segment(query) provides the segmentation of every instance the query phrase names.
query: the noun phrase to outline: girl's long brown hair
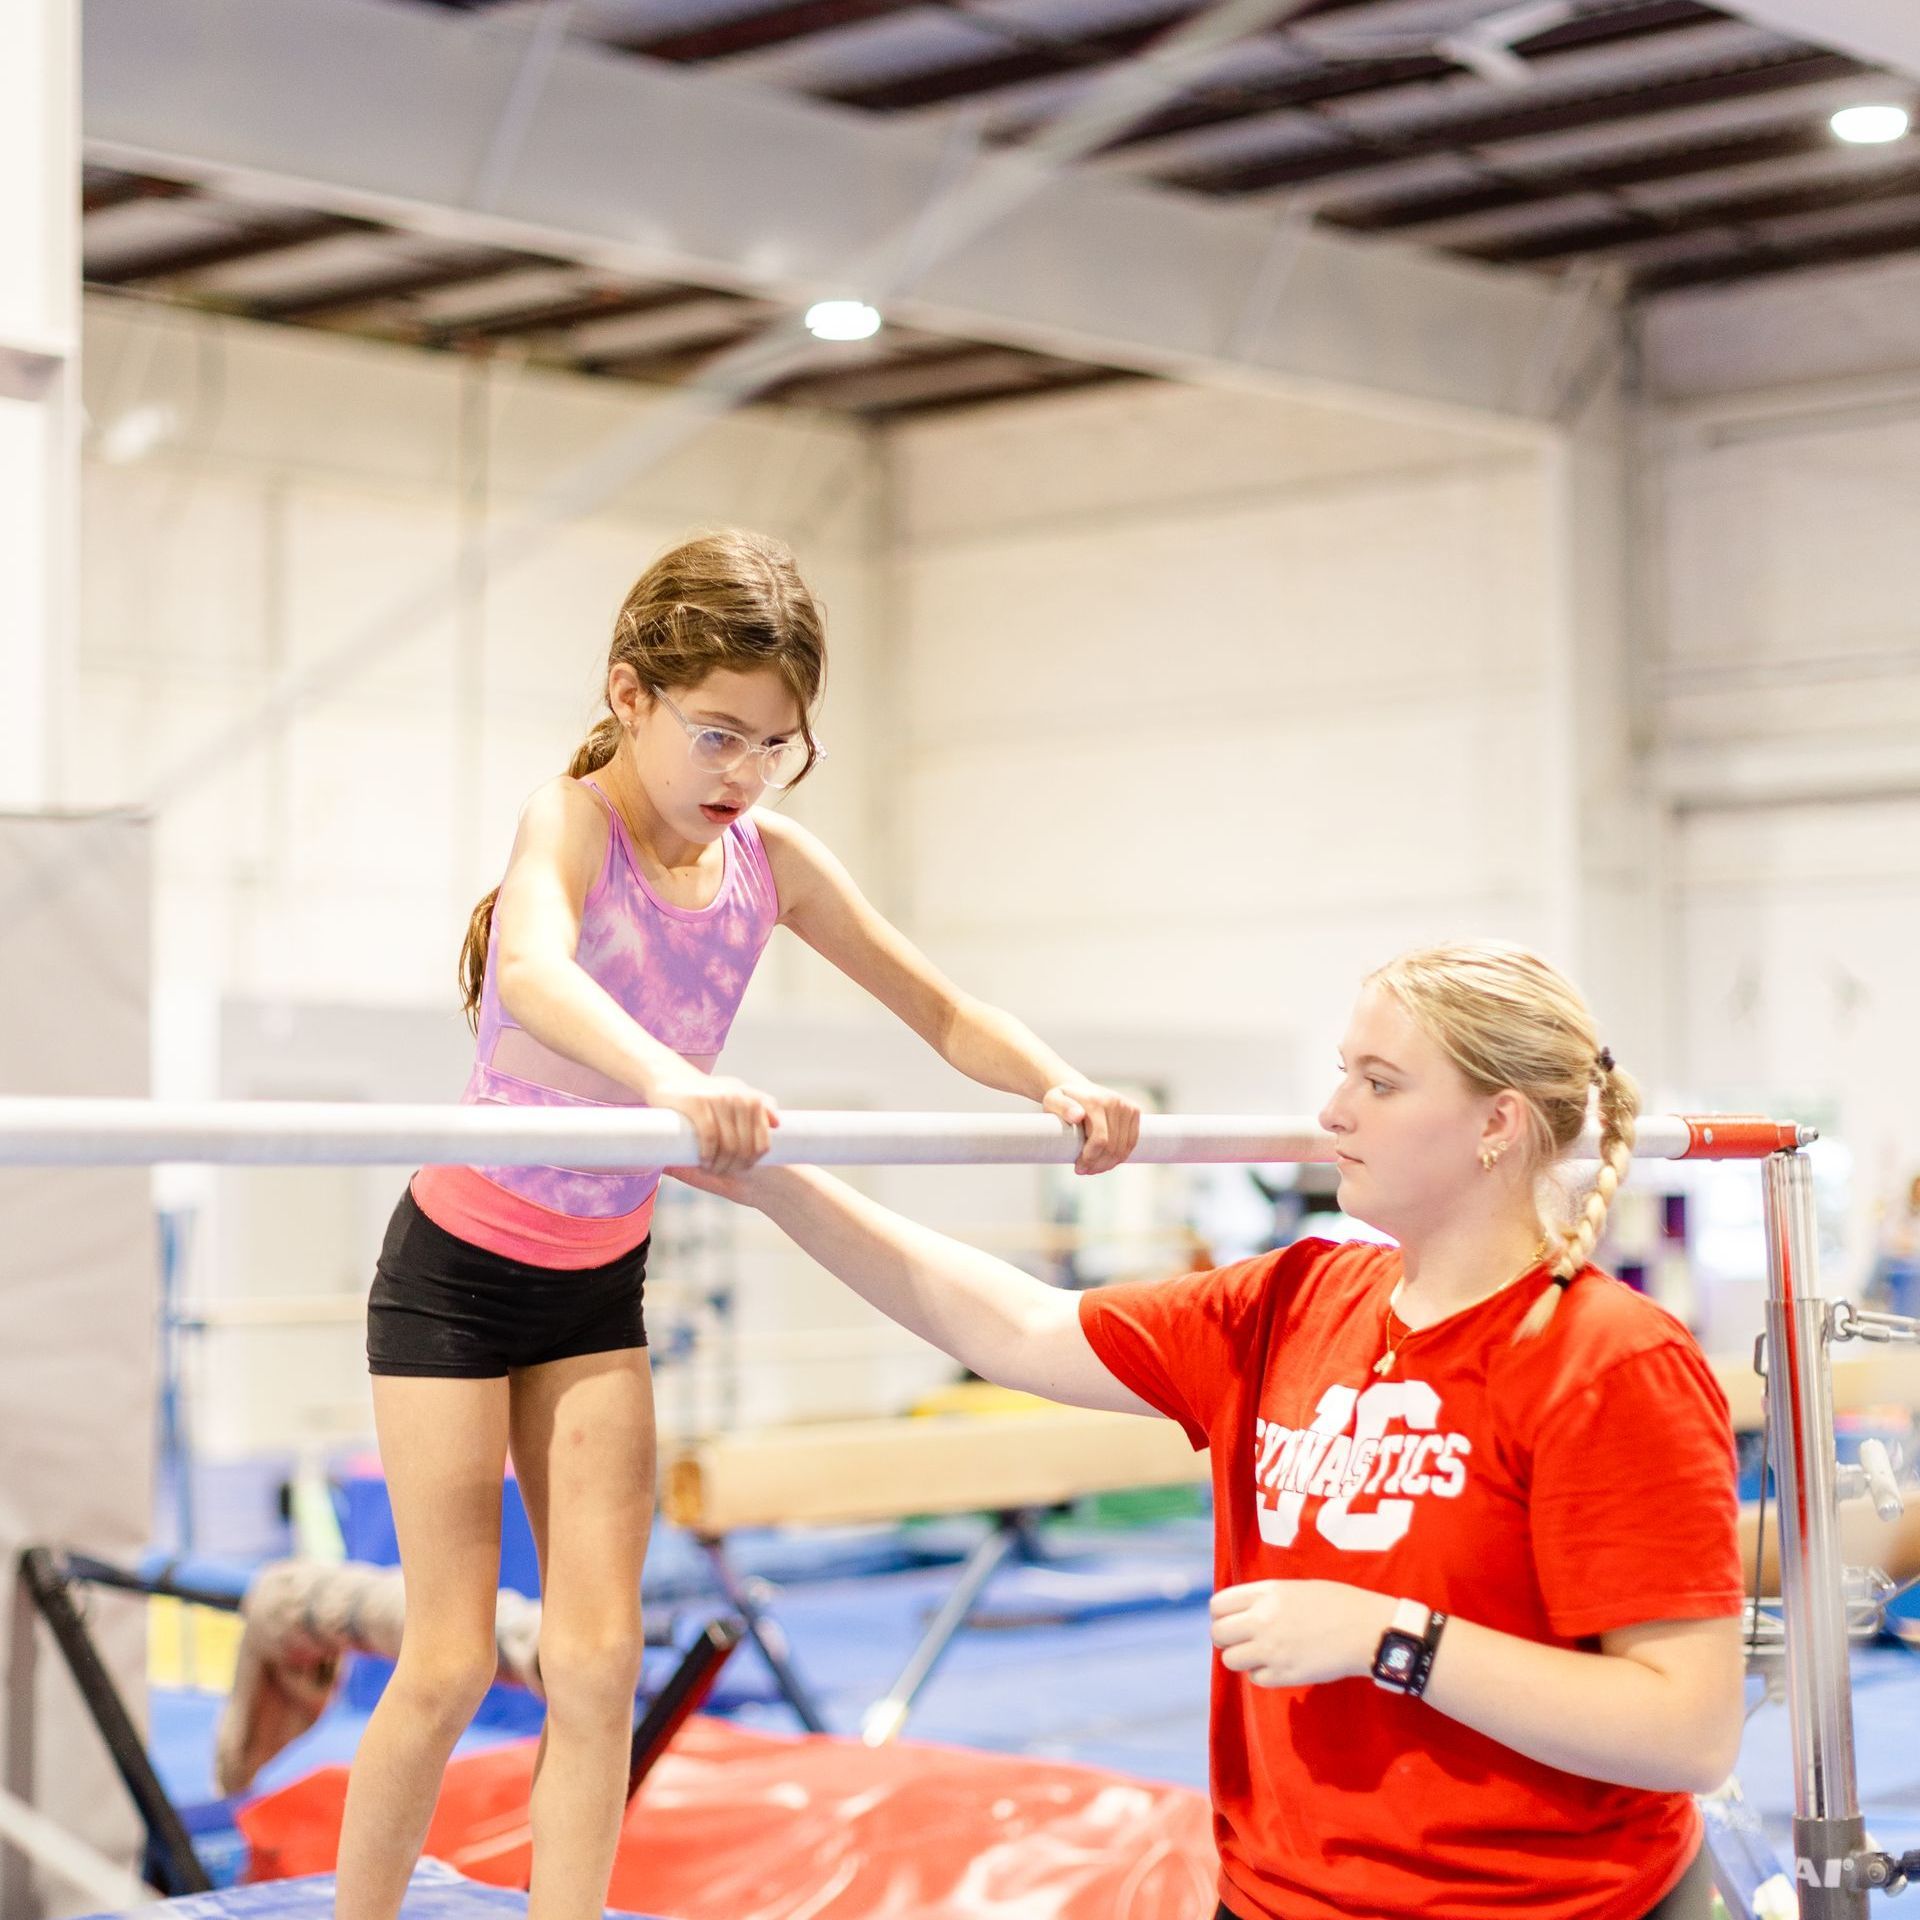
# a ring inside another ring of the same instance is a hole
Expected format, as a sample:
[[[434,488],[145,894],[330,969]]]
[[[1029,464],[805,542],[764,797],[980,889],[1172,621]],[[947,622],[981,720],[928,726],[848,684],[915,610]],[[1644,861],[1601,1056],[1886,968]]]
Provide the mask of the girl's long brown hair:
[[[776,539],[740,530],[725,530],[691,539],[658,558],[630,589],[618,614],[606,666],[628,665],[649,693],[691,687],[716,671],[777,671],[796,699],[807,746],[814,749],[811,716],[825,678],[824,610],[808,588],[789,549]],[[477,1028],[497,887],[473,911],[459,963],[459,979],[468,1023]],[[622,729],[609,708],[574,754],[567,770],[575,779],[609,764],[618,749]]]

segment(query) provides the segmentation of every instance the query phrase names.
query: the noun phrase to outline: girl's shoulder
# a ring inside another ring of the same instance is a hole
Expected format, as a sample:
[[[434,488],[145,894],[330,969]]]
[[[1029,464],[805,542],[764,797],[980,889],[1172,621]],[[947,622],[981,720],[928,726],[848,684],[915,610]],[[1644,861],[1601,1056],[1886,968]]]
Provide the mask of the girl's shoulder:
[[[604,841],[615,815],[611,804],[598,788],[585,780],[563,774],[542,783],[530,793],[521,810],[522,829],[531,826],[575,838]]]
[[[739,825],[757,834],[770,860],[779,863],[816,863],[825,850],[824,842],[810,830],[784,814],[755,808],[741,817]]]
[[[568,873],[592,877],[604,862],[613,829],[613,812],[604,797],[583,781],[564,774],[540,784],[522,806],[515,846],[515,859],[530,858],[552,862]]]
[[[605,824],[611,816],[611,807],[603,794],[587,779],[561,773],[543,782],[532,790],[523,804],[521,812],[522,819],[537,818],[554,822],[595,821]]]
[[[852,883],[819,836],[784,814],[755,809],[735,823],[741,833],[756,835],[784,918],[822,893],[843,893]]]

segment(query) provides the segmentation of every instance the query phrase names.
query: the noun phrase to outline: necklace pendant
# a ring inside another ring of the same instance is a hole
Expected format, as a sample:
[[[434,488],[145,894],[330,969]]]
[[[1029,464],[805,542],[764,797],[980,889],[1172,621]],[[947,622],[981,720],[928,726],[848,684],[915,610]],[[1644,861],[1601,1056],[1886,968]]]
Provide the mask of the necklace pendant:
[[[1375,1375],[1384,1377],[1392,1372],[1395,1359],[1394,1353],[1390,1350],[1374,1363],[1372,1370]]]

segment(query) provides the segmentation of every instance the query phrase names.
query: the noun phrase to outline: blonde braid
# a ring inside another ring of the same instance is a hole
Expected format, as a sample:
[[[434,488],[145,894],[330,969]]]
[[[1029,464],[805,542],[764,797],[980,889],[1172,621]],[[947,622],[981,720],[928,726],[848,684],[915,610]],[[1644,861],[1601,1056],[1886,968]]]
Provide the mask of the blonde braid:
[[[1603,1049],[1593,1069],[1601,1158],[1594,1188],[1560,1232],[1561,1245],[1549,1268],[1554,1283],[1546,1288],[1515,1331],[1514,1343],[1537,1336],[1552,1320],[1566,1287],[1589,1262],[1602,1231],[1615,1194],[1630,1171],[1640,1097],[1636,1081]]]
[[[1589,1262],[1603,1228],[1613,1198],[1630,1170],[1640,1096],[1632,1077],[1611,1062],[1610,1055],[1604,1055],[1595,1070],[1601,1158],[1595,1186],[1564,1232],[1562,1249],[1552,1268],[1555,1279],[1570,1280]]]

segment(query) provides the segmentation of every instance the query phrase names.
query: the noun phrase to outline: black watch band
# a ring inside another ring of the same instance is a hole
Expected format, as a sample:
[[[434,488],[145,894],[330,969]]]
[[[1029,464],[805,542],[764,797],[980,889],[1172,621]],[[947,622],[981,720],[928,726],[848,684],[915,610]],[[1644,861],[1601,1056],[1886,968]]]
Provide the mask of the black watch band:
[[[1417,1699],[1424,1694],[1447,1615],[1405,1599],[1397,1604],[1391,1624],[1381,1636],[1370,1671],[1376,1685]]]

